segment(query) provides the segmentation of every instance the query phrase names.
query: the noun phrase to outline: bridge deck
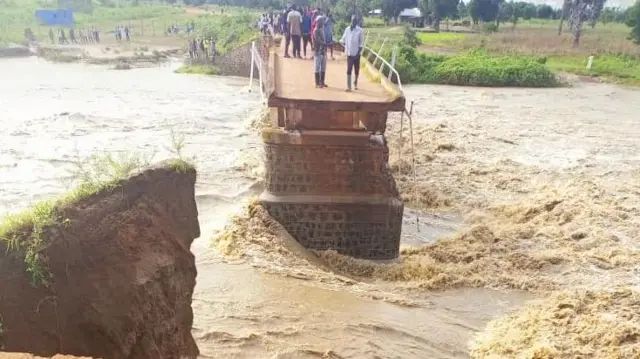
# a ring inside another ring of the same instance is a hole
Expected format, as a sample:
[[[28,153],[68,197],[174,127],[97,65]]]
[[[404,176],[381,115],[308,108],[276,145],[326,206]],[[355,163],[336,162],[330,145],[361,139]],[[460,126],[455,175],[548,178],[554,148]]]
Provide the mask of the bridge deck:
[[[347,77],[346,73],[347,65],[346,56],[341,52],[335,52],[335,61],[328,57],[325,81],[328,87],[319,89],[315,87],[313,59],[284,58],[283,46],[279,46],[270,56],[273,75],[273,91],[269,97],[269,106],[276,107],[326,109],[348,111],[401,111],[404,107],[405,101],[403,96],[394,95],[378,82],[372,81],[363,66],[361,66],[358,84],[358,90],[347,92]],[[309,57],[314,52],[306,52]]]

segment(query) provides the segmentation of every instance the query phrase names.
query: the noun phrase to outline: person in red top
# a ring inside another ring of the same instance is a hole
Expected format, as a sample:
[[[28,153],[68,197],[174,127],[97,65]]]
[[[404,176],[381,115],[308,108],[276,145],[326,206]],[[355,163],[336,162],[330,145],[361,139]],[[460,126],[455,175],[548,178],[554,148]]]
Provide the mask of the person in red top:
[[[317,26],[317,19],[320,14],[320,13],[319,9],[317,9],[313,11],[312,16],[312,21],[311,34],[314,34]],[[312,41],[311,45],[313,49],[313,42]],[[311,36],[312,40],[313,41],[313,36]]]

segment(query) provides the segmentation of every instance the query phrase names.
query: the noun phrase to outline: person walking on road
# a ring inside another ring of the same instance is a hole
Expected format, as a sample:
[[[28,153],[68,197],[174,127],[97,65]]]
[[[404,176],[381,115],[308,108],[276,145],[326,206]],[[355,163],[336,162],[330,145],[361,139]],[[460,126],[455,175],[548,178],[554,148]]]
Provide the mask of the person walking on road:
[[[314,67],[316,86],[318,88],[328,87],[325,83],[326,65],[327,61],[326,56],[326,44],[324,30],[324,26],[325,18],[322,16],[318,16],[317,21],[317,25],[315,30],[313,34],[314,56]]]
[[[291,39],[293,43],[293,57],[298,58],[302,58],[300,53],[301,47],[301,27],[302,17],[301,13],[297,10],[297,6],[294,5],[289,13],[287,17],[287,21],[290,27]]]
[[[358,81],[360,66],[360,57],[364,44],[364,34],[362,28],[358,26],[355,14],[351,19],[351,25],[345,29],[344,33],[340,41],[343,46],[344,46],[347,57],[347,91],[352,91],[351,75],[353,70],[355,74],[355,78],[353,85],[356,90],[358,89]]]

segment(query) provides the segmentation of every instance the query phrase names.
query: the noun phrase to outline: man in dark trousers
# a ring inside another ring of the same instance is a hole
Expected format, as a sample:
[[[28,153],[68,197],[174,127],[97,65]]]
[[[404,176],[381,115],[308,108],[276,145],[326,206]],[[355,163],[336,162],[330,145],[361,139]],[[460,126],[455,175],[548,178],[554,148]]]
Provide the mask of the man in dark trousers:
[[[327,63],[326,54],[326,43],[324,31],[325,18],[322,16],[318,16],[316,29],[315,29],[313,34],[314,60],[314,70],[315,76],[316,88],[320,88],[327,87],[325,83],[326,63]]]
[[[347,57],[347,91],[352,91],[352,86],[351,79],[352,69],[355,73],[355,80],[353,84],[357,91],[357,87],[360,67],[360,57],[364,44],[364,33],[362,29],[358,24],[357,18],[354,14],[351,19],[351,25],[345,29],[345,31],[340,41],[343,46],[344,46]]]
[[[302,32],[301,30],[302,16],[298,9],[297,5],[293,5],[292,8],[287,17],[287,22],[289,26],[291,40],[293,43],[293,58],[302,58],[301,53],[301,38]]]
[[[312,23],[311,14],[304,10],[302,12],[302,21],[301,25],[302,39],[302,51],[305,58],[307,57],[307,45],[311,44],[312,48],[313,47],[311,39],[315,35],[311,31],[311,27]]]
[[[289,6],[284,12],[282,18],[281,25],[282,23],[282,29],[285,39],[285,57],[290,57],[288,52],[291,40],[291,37],[289,25],[287,19],[288,15],[291,10],[291,6]]]

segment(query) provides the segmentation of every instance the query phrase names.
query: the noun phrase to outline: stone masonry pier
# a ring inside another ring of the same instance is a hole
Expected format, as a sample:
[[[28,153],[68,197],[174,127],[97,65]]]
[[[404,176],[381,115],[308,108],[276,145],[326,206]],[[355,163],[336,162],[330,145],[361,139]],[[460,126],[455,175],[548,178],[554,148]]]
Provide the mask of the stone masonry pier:
[[[358,91],[346,92],[346,59],[341,56],[327,63],[327,88],[316,90],[313,80],[312,60],[284,58],[278,48],[269,55],[268,104],[270,108],[273,126],[262,131],[266,165],[265,191],[260,197],[260,201],[270,214],[283,225],[295,239],[308,249],[325,250],[332,249],[349,256],[368,259],[390,259],[398,257],[403,213],[403,205],[388,166],[389,152],[384,135],[388,111],[403,111],[405,102],[398,89],[389,91],[393,84],[373,82],[362,68]]]

